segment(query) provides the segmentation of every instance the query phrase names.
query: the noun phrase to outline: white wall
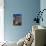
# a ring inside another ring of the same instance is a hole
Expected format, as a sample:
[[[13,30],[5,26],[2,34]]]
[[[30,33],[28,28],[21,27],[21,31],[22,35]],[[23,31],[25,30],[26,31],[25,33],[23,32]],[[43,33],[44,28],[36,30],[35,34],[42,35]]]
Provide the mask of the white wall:
[[[4,10],[3,5],[4,7],[4,1],[2,0],[0,0],[0,42],[3,42],[4,40]]]

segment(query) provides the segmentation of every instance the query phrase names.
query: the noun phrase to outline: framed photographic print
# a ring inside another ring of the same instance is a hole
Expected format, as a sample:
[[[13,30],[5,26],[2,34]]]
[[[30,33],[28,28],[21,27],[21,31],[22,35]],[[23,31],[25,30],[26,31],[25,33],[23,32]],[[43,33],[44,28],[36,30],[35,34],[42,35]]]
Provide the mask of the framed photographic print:
[[[18,26],[22,25],[22,15],[20,14],[13,14],[13,25],[18,25]]]

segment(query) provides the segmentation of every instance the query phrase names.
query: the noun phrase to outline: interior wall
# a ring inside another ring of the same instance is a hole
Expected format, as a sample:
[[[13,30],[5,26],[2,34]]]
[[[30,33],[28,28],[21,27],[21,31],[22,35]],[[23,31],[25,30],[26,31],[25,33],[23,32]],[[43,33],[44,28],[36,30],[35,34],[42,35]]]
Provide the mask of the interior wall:
[[[42,25],[46,27],[46,10],[43,12],[42,18],[43,16],[43,23],[41,20],[40,25]],[[41,1],[40,6],[41,11],[44,9],[46,9],[46,4],[46,0],[41,0],[40,3]]]
[[[4,0],[4,37],[6,42],[6,40],[9,41],[17,41],[21,38],[23,38],[30,30],[31,32],[32,26],[32,25],[34,17],[38,16],[36,14],[36,12],[38,12],[40,8],[40,0]],[[13,23],[12,17],[13,19],[13,14],[22,14],[22,25],[20,26],[13,26],[12,21]]]

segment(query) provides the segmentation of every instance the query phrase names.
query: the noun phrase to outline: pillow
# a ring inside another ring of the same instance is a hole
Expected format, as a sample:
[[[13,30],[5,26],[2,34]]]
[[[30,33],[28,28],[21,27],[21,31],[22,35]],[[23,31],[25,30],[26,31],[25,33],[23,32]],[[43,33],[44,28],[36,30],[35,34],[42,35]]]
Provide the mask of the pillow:
[[[2,46],[17,46],[16,42],[13,41],[9,41],[3,44],[5,45]]]
[[[23,46],[25,38],[25,37],[21,39],[17,42],[17,46]]]

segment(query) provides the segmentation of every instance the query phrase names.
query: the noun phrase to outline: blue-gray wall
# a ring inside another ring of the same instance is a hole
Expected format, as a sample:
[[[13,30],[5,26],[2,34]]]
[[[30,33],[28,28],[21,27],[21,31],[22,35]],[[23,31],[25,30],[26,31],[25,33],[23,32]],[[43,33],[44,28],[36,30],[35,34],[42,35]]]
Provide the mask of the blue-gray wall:
[[[21,38],[25,36],[25,35],[31,30],[32,26],[33,21],[32,23],[33,20],[35,16],[36,18],[36,14],[35,14],[38,10],[39,12],[40,6],[40,0],[4,0],[4,29],[5,27],[4,32],[5,38],[4,36],[5,40],[10,41],[17,41]],[[12,19],[14,13],[17,14],[15,13],[20,14],[18,13],[22,14],[22,25],[20,26],[14,26],[12,25],[12,21],[13,17]]]

